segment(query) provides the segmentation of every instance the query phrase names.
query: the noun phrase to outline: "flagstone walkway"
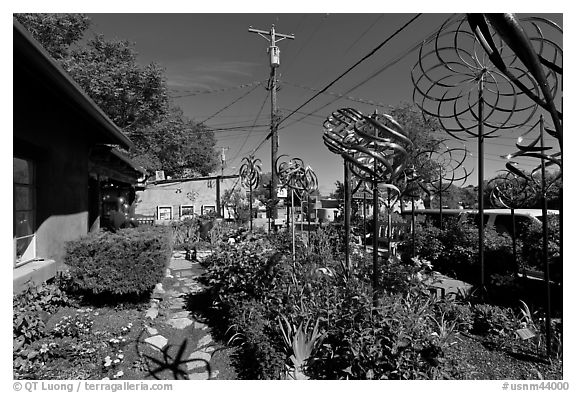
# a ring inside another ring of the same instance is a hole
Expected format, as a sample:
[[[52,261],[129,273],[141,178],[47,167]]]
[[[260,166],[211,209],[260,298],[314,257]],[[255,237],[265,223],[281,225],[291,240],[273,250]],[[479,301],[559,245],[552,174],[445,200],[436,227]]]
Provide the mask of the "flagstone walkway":
[[[214,368],[213,355],[221,346],[214,342],[208,326],[194,317],[186,308],[186,295],[202,292],[205,288],[197,281],[203,271],[199,263],[185,260],[185,252],[174,251],[164,282],[157,285],[152,296],[150,307],[146,312],[146,320],[151,321],[146,329],[147,337],[144,341],[158,352],[160,360],[162,356],[159,352],[166,351],[170,346],[178,348],[184,344],[193,344],[191,349],[187,348],[183,351],[185,359],[179,359],[182,364],[180,368],[185,370],[188,380],[209,380],[219,379],[220,370]],[[198,259],[206,257],[207,253],[199,254]]]

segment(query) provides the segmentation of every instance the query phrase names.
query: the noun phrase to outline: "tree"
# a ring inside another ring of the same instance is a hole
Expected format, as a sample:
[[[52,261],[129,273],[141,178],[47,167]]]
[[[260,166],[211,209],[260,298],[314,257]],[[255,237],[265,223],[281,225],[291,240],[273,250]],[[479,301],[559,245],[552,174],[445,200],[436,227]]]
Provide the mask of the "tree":
[[[81,39],[91,23],[89,17],[79,14],[54,14],[32,13],[25,13],[21,14],[14,14],[14,18],[28,30],[32,35],[48,52],[54,59],[59,60],[68,56],[70,47]]]
[[[216,142],[213,131],[201,124],[196,123],[186,118],[180,108],[171,108],[170,113],[164,120],[140,131],[133,132],[131,137],[136,146],[133,156],[135,162],[151,170],[164,170],[165,174],[174,178],[188,177],[196,175],[206,176],[218,167],[217,155],[214,149]]]
[[[138,65],[136,52],[131,42],[119,40],[105,40],[101,34],[87,40],[83,45],[79,44],[91,22],[87,16],[76,14],[15,14],[15,18],[37,39],[117,126],[135,143],[136,148],[129,153],[136,163],[150,170],[164,170],[168,176],[177,177],[193,174],[207,175],[217,166],[217,155],[214,150],[215,142],[213,131],[184,117],[180,108],[170,108],[164,70],[154,63],[144,66]]]
[[[222,198],[222,204],[225,208],[229,210],[231,214],[237,222],[241,223],[245,223],[249,221],[250,217],[249,201],[246,197],[245,193],[240,190],[236,189],[228,189],[224,191]]]
[[[133,130],[137,130],[151,125],[163,119],[168,112],[168,96],[163,69],[153,63],[143,67],[136,62],[137,53],[128,41],[107,41],[100,35],[87,42],[85,47],[73,49],[68,57],[64,58],[61,62],[64,68],[106,114],[130,137]]]

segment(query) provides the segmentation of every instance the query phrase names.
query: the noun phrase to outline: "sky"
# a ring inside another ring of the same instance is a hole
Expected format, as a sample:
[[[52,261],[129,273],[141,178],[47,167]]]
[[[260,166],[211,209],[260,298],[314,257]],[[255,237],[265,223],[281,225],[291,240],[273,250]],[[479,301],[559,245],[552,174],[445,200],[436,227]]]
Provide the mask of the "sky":
[[[365,114],[386,112],[389,107],[412,101],[413,87],[410,70],[416,64],[418,52],[405,53],[440,27],[450,14],[424,13],[367,59],[329,88],[326,94],[322,94],[296,112],[297,108],[338,77],[416,15],[412,13],[229,13],[89,13],[92,23],[89,34],[102,34],[109,39],[119,38],[133,42],[141,64],[157,63],[164,68],[170,95],[174,103],[183,109],[186,116],[215,129],[218,152],[224,152],[226,160],[225,174],[237,173],[243,158],[260,146],[254,155],[261,159],[264,172],[271,169],[270,141],[260,144],[269,131],[271,107],[269,91],[265,89],[270,73],[268,50],[269,42],[261,36],[248,31],[249,27],[267,31],[274,25],[277,33],[290,34],[296,38],[279,41],[280,65],[277,69],[280,89],[277,94],[277,103],[282,115],[290,117],[281,124],[279,132],[279,154],[300,158],[317,172],[321,194],[327,194],[334,189],[335,182],[343,177],[343,160],[324,147],[322,123],[333,111],[350,106]],[[519,133],[512,130],[493,140],[485,142],[485,179],[491,178],[505,163],[501,156],[514,151],[513,144]],[[464,143],[471,154],[465,165],[471,170],[477,165],[475,138]],[[548,17],[562,25],[562,15],[555,14]],[[468,184],[477,184],[477,176],[468,178]],[[518,160],[529,166],[536,166],[536,162]]]

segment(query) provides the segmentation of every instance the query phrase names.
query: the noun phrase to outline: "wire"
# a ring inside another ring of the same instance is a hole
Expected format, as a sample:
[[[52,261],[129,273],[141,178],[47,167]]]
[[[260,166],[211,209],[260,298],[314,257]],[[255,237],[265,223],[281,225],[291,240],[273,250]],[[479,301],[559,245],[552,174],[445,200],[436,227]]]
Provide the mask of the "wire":
[[[362,34],[348,47],[344,53],[344,55],[346,55],[350,49],[372,29],[384,16],[384,14],[381,14]]]
[[[377,103],[371,100],[347,96],[334,92],[322,92],[325,94],[334,96],[352,101],[366,104],[371,105],[378,107],[386,108],[389,106],[382,103]],[[320,90],[310,87],[298,84],[288,82],[284,81],[283,83],[287,85],[312,91],[317,92]]]
[[[181,90],[178,92],[188,92],[188,94],[184,94],[180,95],[170,96],[170,98],[181,98],[206,94],[218,93],[223,92],[235,90],[244,88],[249,87],[263,83],[263,81],[256,81],[249,83],[231,87],[218,89],[212,89],[201,91],[197,91]]]
[[[385,64],[381,69],[374,73],[358,84],[348,90],[342,94],[344,96],[348,94],[352,91],[363,85],[389,68],[393,66],[400,61],[413,52],[419,49],[422,45],[422,41],[419,41],[399,56]],[[327,107],[340,99],[341,98],[337,98],[333,100],[311,112],[311,113],[315,113]],[[437,33],[440,27],[436,29],[423,40],[423,42],[426,42],[433,38]],[[285,128],[298,122],[297,120],[284,127]],[[298,120],[303,119],[308,116],[306,116]]]
[[[247,92],[218,111],[201,122],[202,123],[204,123],[210,119],[216,116],[220,113],[233,105],[237,102],[244,98],[252,92],[263,83],[259,82],[251,89]]]
[[[417,19],[423,13],[419,13],[407,22],[400,28],[398,29],[370,52],[350,67],[343,73],[317,93],[301,105],[294,111],[289,114],[277,123],[278,126],[289,118],[296,112],[323,93],[327,90],[364,61],[372,56],[380,49]],[[272,135],[272,131],[267,138],[268,139]]]
[[[231,164],[235,160],[237,159],[251,134],[254,127],[254,126],[252,128],[246,136],[242,144],[238,150],[235,156],[230,160]],[[254,120],[254,124],[258,121],[259,118],[263,110],[269,95],[270,93],[269,90],[264,99],[257,115],[255,119]]]

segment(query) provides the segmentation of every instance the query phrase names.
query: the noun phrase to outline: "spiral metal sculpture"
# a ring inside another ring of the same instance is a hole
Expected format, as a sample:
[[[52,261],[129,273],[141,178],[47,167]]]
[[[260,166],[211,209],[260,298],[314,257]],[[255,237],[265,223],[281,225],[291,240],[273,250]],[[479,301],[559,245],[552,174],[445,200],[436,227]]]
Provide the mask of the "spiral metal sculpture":
[[[242,158],[242,164],[239,170],[239,175],[243,186],[249,189],[249,198],[250,220],[250,232],[253,228],[252,205],[252,193],[253,189],[257,188],[260,183],[261,177],[261,160],[256,158],[252,155]]]
[[[522,207],[527,201],[533,197],[535,191],[532,183],[525,178],[519,176],[509,170],[507,171],[502,171],[494,178],[488,182],[488,188],[491,187],[490,198],[493,205],[511,210],[512,223],[511,232],[513,252],[513,259],[515,267],[515,273],[518,273],[516,228],[515,209]]]
[[[424,150],[418,153],[416,157],[416,162],[424,161],[424,165],[429,167],[429,172],[430,176],[426,178],[418,178],[418,185],[429,195],[439,195],[440,222],[440,228],[443,229],[443,195],[447,191],[454,185],[458,183],[462,185],[466,182],[472,172],[467,169],[464,165],[467,157],[470,155],[465,145],[458,147],[450,147],[446,144],[446,140],[439,140],[430,149]]]
[[[378,218],[379,204],[378,187],[379,183],[383,183],[383,187],[388,190],[398,189],[391,184],[398,179],[402,174],[408,158],[407,146],[411,146],[412,142],[406,135],[402,127],[389,115],[375,113],[367,117],[355,109],[343,108],[332,113],[323,124],[324,130],[323,139],[325,144],[330,151],[343,157],[345,161],[345,204],[348,208],[345,214],[345,229],[348,237],[350,231],[349,224],[349,181],[350,173],[360,180],[367,182],[372,182],[374,211],[373,218],[373,276],[374,298],[377,303],[379,288],[378,243],[379,231]],[[347,244],[346,255],[346,263],[349,268],[349,253]],[[391,246],[390,240],[388,246],[390,256]]]
[[[554,124],[556,134],[562,151],[562,113],[556,105],[555,98],[561,87],[560,79],[563,73],[563,49],[554,41],[562,39],[563,31],[559,25],[545,18],[537,17],[518,18],[513,14],[469,14],[467,18],[471,29],[481,43],[491,62],[530,99],[549,113]],[[521,76],[525,71],[530,75],[531,83],[523,83]],[[500,44],[490,38],[495,35],[499,36]],[[508,56],[499,48],[505,48],[512,55]],[[521,69],[521,74],[514,72],[516,67]],[[537,83],[537,89],[532,89],[533,81]]]

